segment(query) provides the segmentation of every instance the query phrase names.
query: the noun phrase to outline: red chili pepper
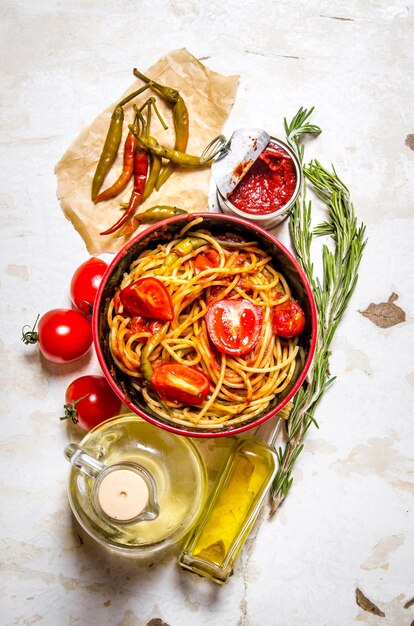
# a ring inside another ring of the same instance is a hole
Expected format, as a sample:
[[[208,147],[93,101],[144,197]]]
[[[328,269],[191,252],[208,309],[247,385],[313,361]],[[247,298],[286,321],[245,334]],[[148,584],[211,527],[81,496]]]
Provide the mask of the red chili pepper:
[[[94,200],[95,203],[109,199],[115,196],[125,188],[134,172],[134,154],[137,144],[137,140],[133,133],[129,132],[125,142],[124,150],[123,167],[122,173],[112,186],[100,193]]]
[[[120,229],[123,225],[127,223],[134,214],[141,201],[145,186],[148,170],[149,161],[148,154],[145,150],[137,149],[134,154],[134,187],[129,202],[128,206],[120,219],[115,224],[105,231],[100,233],[102,235],[108,235],[113,233]]]

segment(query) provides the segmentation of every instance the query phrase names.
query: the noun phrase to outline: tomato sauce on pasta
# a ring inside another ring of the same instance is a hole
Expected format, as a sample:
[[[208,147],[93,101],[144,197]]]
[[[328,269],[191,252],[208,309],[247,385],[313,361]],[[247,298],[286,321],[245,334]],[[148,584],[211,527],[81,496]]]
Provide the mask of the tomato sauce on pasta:
[[[222,425],[238,425],[266,412],[292,383],[301,352],[297,337],[284,338],[275,334],[272,323],[274,307],[291,299],[291,290],[285,278],[273,265],[272,258],[254,241],[241,241],[236,237],[215,237],[207,230],[203,229],[200,218],[188,223],[172,240],[144,251],[134,260],[119,286],[108,308],[109,342],[111,353],[116,365],[131,378],[133,386],[141,392],[149,411],[177,425],[216,429]],[[206,321],[206,314],[213,304],[221,300],[245,300],[260,308],[262,320],[260,334],[253,348],[245,354],[234,356],[218,350],[210,339]],[[195,406],[160,398],[151,384],[147,373],[166,361],[200,369],[210,380],[209,392],[201,404]],[[160,281],[170,296],[174,312],[173,320],[156,321],[148,320],[139,325],[123,306],[119,293],[133,282],[146,277],[153,277]]]

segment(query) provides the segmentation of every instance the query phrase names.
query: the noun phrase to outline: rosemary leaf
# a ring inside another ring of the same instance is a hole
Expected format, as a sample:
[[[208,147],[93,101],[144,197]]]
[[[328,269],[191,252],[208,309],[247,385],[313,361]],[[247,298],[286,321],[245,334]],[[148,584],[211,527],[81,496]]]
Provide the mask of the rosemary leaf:
[[[318,426],[313,414],[324,393],[334,380],[329,374],[330,346],[336,330],[349,302],[358,280],[358,271],[366,241],[364,225],[358,225],[348,189],[339,177],[333,165],[331,172],[315,159],[307,165],[303,165],[304,149],[300,142],[305,135],[318,135],[322,130],[308,121],[313,109],[306,110],[301,107],[290,123],[284,120],[287,141],[295,150],[303,166],[305,181],[301,195],[296,202],[290,217],[290,233],[297,258],[305,273],[313,290],[318,316],[318,331],[315,358],[303,385],[295,395],[286,427],[287,440],[285,446],[278,451],[279,468],[273,484],[271,496],[272,502],[271,513],[275,512],[286,497],[293,483],[292,472],[293,466],[303,448],[303,439],[311,424]],[[312,230],[312,203],[305,198],[308,184],[327,211],[327,219]],[[331,247],[324,243],[322,247],[322,277],[315,276],[311,250],[314,236],[328,237],[331,241]]]

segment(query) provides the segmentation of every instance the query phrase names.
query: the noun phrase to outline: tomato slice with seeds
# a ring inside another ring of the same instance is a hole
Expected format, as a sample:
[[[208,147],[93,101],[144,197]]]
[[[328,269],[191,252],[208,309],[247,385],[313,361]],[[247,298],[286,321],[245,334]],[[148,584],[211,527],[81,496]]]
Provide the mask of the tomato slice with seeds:
[[[170,321],[174,319],[174,311],[170,295],[162,282],[153,277],[147,277],[136,280],[120,291],[120,299],[128,313],[146,318]]]
[[[305,316],[303,311],[299,304],[294,300],[290,299],[274,307],[272,322],[272,326],[275,333],[279,336],[285,338],[290,338],[301,334],[305,326]]]
[[[234,356],[241,356],[250,352],[260,339],[263,320],[261,309],[256,305],[245,299],[224,299],[214,303],[209,309],[206,315],[206,320],[207,328],[211,341],[220,352]]]
[[[210,248],[205,251],[198,254],[193,261],[193,266],[195,274],[197,274],[205,270],[214,268],[219,267],[220,263],[220,254],[214,248]]]
[[[166,362],[155,366],[150,379],[151,384],[163,400],[189,405],[201,405],[205,399],[210,389],[210,379],[203,371],[197,368],[174,362]]]

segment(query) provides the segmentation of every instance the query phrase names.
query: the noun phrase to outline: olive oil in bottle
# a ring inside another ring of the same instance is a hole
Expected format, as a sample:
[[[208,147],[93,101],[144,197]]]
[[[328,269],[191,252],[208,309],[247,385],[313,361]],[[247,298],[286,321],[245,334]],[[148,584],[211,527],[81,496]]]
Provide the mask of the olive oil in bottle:
[[[277,468],[277,455],[268,445],[252,439],[246,439],[239,442],[228,460],[223,472],[217,483],[213,487],[210,498],[198,524],[194,530],[178,561],[181,567],[207,577],[220,584],[226,582],[248,535],[259,512],[262,503],[275,476]]]

